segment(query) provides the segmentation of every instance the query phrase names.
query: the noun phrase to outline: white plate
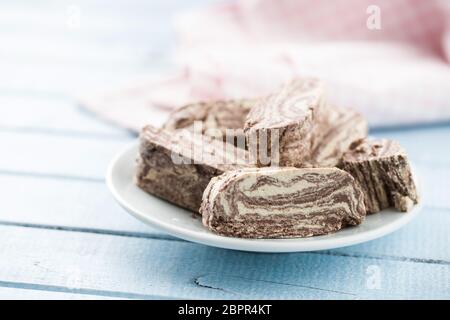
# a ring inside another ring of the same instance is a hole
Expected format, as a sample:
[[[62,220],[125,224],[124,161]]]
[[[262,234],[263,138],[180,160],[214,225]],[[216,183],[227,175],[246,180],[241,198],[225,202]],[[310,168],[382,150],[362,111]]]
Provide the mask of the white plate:
[[[346,228],[335,233],[327,235],[308,238],[280,239],[246,239],[226,237],[214,234],[202,226],[201,217],[144,192],[134,184],[135,161],[138,150],[137,144],[133,144],[114,158],[108,170],[107,177],[107,184],[119,204],[134,216],[143,222],[179,238],[211,246],[230,249],[259,252],[292,252],[313,251],[337,248],[357,244],[381,237],[398,229],[412,220],[419,212],[421,208],[418,204],[409,213],[404,213],[393,210],[385,210],[379,213],[367,216],[366,220],[359,226]]]

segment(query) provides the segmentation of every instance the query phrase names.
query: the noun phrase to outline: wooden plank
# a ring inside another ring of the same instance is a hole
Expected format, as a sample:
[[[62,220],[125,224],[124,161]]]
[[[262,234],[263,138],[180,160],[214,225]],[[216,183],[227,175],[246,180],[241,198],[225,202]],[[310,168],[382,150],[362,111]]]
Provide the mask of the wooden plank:
[[[120,68],[125,64],[132,62],[140,61],[145,55],[167,53],[174,43],[173,40],[175,35],[172,22],[173,15],[185,9],[196,7],[217,1],[200,1],[176,1],[150,2],[134,1],[130,4],[121,2],[106,5],[100,1],[78,1],[51,3],[38,6],[14,4],[15,5],[3,5],[0,14],[0,20],[4,24],[0,31],[3,48],[0,52],[3,61],[10,63],[29,61],[35,63],[39,62],[56,63],[63,61],[78,65],[87,62],[96,62],[91,67],[101,66],[106,62],[116,61],[115,69]],[[70,8],[75,8],[79,13],[79,27],[73,27],[70,23]],[[34,48],[33,52],[29,51],[30,47]]]
[[[51,285],[63,288],[75,288],[87,294],[91,291],[99,291],[144,298],[148,296],[183,298],[330,298],[344,299],[367,298],[448,298],[450,279],[448,265],[406,261],[383,261],[374,259],[318,254],[255,254],[218,249],[188,243],[159,240],[127,238],[92,234],[0,226],[0,261],[9,261],[5,264],[0,264],[0,280],[6,283],[25,283],[41,286]]]
[[[113,32],[102,36],[94,33],[88,29],[82,33],[63,29],[59,35],[52,35],[51,30],[45,36],[37,37],[35,33],[18,34],[7,32],[0,32],[3,42],[1,54],[2,64],[23,64],[37,67],[37,64],[52,66],[59,66],[65,69],[71,69],[75,66],[84,67],[90,67],[94,69],[100,69],[105,71],[114,64],[114,70],[123,70],[140,63],[147,62],[152,58],[160,56],[163,52],[167,52],[169,41],[164,39],[158,30],[142,30],[137,34],[132,30],[121,30],[121,36]],[[145,38],[151,36],[151,42],[139,41],[135,37]],[[65,26],[59,26],[60,30]],[[32,47],[33,51],[28,50]]]
[[[98,299],[104,300],[119,299],[121,298],[116,298],[101,296],[63,292],[42,290],[25,289],[13,287],[0,287],[0,300],[100,300]]]
[[[155,71],[153,66],[140,64],[120,68],[116,68],[113,63],[103,69],[97,68],[93,68],[88,65],[81,66],[68,64],[63,66],[52,64],[41,65],[37,64],[25,64],[23,63],[15,64],[10,63],[1,63],[2,73],[0,77],[0,89],[5,92],[16,92],[26,96],[30,92],[43,92],[49,94],[76,97],[84,92],[88,92],[110,88],[122,85],[126,81],[123,79],[131,79],[138,78],[145,74],[151,74]]]
[[[450,234],[448,231],[450,228],[450,210],[434,209],[429,207],[425,207],[418,217],[409,224],[401,229],[391,234],[379,239],[358,245],[334,250],[329,252],[331,255],[345,255],[368,256],[382,260],[387,259],[399,261],[419,261],[439,263],[446,265],[450,265],[450,250],[447,249],[450,242]]]
[[[133,235],[134,236],[169,237],[164,233],[147,226],[129,215],[114,201],[105,184],[101,183],[59,179],[46,179],[35,177],[0,175],[0,192],[3,196],[0,211],[0,223],[12,223],[71,229],[77,229],[89,232],[121,234],[125,236]],[[22,201],[25,196],[28,201]]]
[[[214,3],[220,3],[222,0],[183,0],[147,1],[143,0],[117,1],[110,3],[109,1],[99,0],[94,1],[90,0],[58,1],[60,2],[48,1],[40,1],[39,4],[31,4],[25,1],[19,1],[12,3],[4,2],[2,5],[1,21],[5,21],[7,25],[20,27],[29,32],[26,28],[27,24],[35,25],[38,27],[52,27],[54,32],[59,30],[56,28],[61,22],[65,22],[67,15],[66,9],[70,6],[76,6],[80,8],[82,17],[85,15],[84,22],[96,32],[103,30],[114,30],[120,28],[142,28],[146,26],[141,23],[151,23],[152,18],[155,20],[167,20],[175,14],[189,9],[190,10]],[[98,18],[95,21],[92,17]],[[165,21],[167,24],[171,21]]]
[[[105,136],[113,138],[117,138],[130,137],[130,132],[100,120],[80,107],[72,99],[49,99],[34,97],[22,97],[0,96],[0,112],[2,116],[0,119],[0,130],[15,130],[24,131],[28,130],[33,131],[39,131],[58,134],[58,133],[87,134],[98,134],[100,139]]]
[[[56,16],[58,25],[52,29],[59,31],[55,36],[52,31],[39,32],[40,27],[28,24],[25,34],[19,35],[10,32],[2,37],[3,41],[1,45],[6,50],[0,50],[1,54],[0,68],[2,72],[0,78],[0,90],[7,92],[47,92],[55,94],[63,94],[76,95],[84,91],[116,86],[122,84],[127,79],[132,79],[141,75],[151,73],[166,60],[167,55],[161,54],[167,52],[170,44],[168,32],[163,32],[156,27],[144,28],[138,33],[133,31],[121,30],[102,35],[95,32],[86,27],[80,30],[70,30],[65,26],[64,15],[66,10],[64,6]],[[35,54],[29,51],[29,47],[36,47]],[[30,12],[35,17],[40,16],[35,12]],[[131,19],[117,19],[124,22]],[[141,41],[147,37],[150,41]],[[98,20],[94,16],[93,21]]]
[[[72,1],[35,5],[24,4],[2,5],[0,19],[3,23],[0,33],[2,40],[0,54],[0,68],[4,77],[0,77],[0,88],[4,91],[32,91],[71,94],[75,91],[116,85],[121,80],[145,73],[151,73],[154,68],[159,67],[166,62],[169,51],[174,47],[174,34],[170,17],[181,10],[203,5],[212,1],[180,1],[156,2],[133,1],[133,4],[121,2],[117,4],[107,4],[102,1]],[[68,9],[75,6],[80,12],[79,28],[70,26]]]
[[[148,6],[141,8],[129,6],[130,10],[113,10],[109,5],[95,8],[87,3],[82,3],[75,1],[71,3],[60,3],[50,7],[43,7],[39,8],[28,6],[23,7],[17,6],[8,8],[2,5],[2,10],[0,14],[0,18],[3,24],[0,34],[8,35],[25,36],[35,33],[43,34],[48,39],[57,37],[62,39],[64,35],[80,35],[87,39],[109,40],[108,43],[113,43],[111,35],[116,35],[117,39],[127,41],[124,35],[129,34],[135,39],[140,36],[141,38],[153,31],[171,31],[171,23],[170,19],[173,11],[157,8],[150,2]],[[35,29],[26,29],[33,26]]]
[[[0,147],[7,152],[4,156],[0,157],[0,170],[7,171],[11,171],[28,172],[36,174],[49,174],[53,175],[82,177],[88,179],[99,179],[103,180],[105,175],[108,164],[115,155],[115,154],[136,139],[134,138],[126,138],[114,140],[110,139],[93,139],[89,137],[56,136],[33,133],[35,134],[3,132],[0,135]]]
[[[54,29],[61,29],[58,36],[52,36],[51,32],[38,33],[37,31],[28,32],[21,36],[10,33],[2,38],[6,50],[2,50],[0,65],[2,72],[0,79],[0,90],[7,92],[27,91],[48,92],[55,94],[62,94],[77,95],[84,91],[113,87],[143,74],[150,74],[165,64],[167,55],[162,55],[168,51],[168,46],[166,38],[160,35],[160,31],[151,29],[138,35],[134,32],[127,33],[123,31],[121,36],[113,32],[108,35],[99,35],[87,28],[84,33],[68,30],[61,20],[62,25]],[[29,52],[29,47],[36,47],[35,54]],[[152,39],[145,43],[142,38]],[[28,26],[28,30],[39,29]]]
[[[418,175],[421,180],[422,197],[422,201],[434,207],[446,208],[449,209],[450,207],[450,199],[448,191],[450,187],[450,173],[449,166],[442,166],[430,164],[426,166],[425,165],[417,166]]]
[[[25,31],[31,32],[25,28],[30,24],[39,27],[52,29],[53,32],[58,32],[57,27],[66,21],[67,15],[67,7],[72,6],[76,6],[80,8],[81,17],[88,26],[92,28],[92,32],[98,32],[104,30],[109,31],[118,29],[137,28],[135,29],[145,28],[152,20],[161,21],[170,24],[170,19],[175,14],[187,10],[203,7],[209,4],[220,3],[222,0],[183,0],[147,1],[143,0],[117,1],[110,3],[109,1],[99,0],[94,1],[90,0],[57,1],[41,1],[37,4],[31,4],[25,1],[18,0],[12,3],[8,2],[2,3],[1,21],[4,21],[6,26],[17,27],[21,27]]]

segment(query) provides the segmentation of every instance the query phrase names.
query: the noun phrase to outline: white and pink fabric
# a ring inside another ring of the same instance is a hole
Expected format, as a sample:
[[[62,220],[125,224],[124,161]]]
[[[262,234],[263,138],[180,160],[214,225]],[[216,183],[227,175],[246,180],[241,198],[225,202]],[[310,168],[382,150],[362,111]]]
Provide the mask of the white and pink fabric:
[[[175,57],[178,72],[160,76],[154,80],[137,84],[121,90],[86,100],[86,106],[101,115],[123,126],[136,130],[146,123],[160,124],[171,110],[186,103],[202,100],[261,96],[275,89],[281,84],[296,76],[317,76],[327,83],[330,104],[356,108],[368,118],[372,126],[385,126],[450,120],[450,1],[443,0],[240,0],[225,3],[182,15],[175,21],[180,41]],[[379,13],[380,29],[371,24]]]

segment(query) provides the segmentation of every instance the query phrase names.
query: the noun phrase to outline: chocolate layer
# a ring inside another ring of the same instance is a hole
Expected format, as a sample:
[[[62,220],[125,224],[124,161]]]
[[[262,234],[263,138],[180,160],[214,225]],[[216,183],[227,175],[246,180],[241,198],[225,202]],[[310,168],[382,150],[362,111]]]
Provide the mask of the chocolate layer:
[[[418,203],[418,196],[408,160],[405,150],[396,142],[391,140],[384,139],[372,141],[365,140],[355,143],[347,153],[343,156],[343,169],[349,172],[358,182],[362,188],[365,196],[365,203],[368,213],[375,213],[389,207],[394,207],[401,211],[409,211],[414,205]]]
[[[335,168],[250,168],[240,170],[230,171],[211,180],[203,195],[203,201],[200,211],[203,218],[203,224],[211,230],[222,235],[249,238],[277,238],[306,237],[325,234],[336,231],[348,225],[356,225],[361,223],[365,216],[365,210],[362,192],[352,176],[345,171]]]
[[[249,150],[258,161],[259,166],[277,165],[284,166],[294,166],[299,167],[303,166],[310,155],[314,128],[321,118],[321,113],[325,103],[324,94],[324,86],[321,81],[311,78],[301,78],[293,81],[283,87],[277,92],[255,104],[248,115],[244,128]],[[268,159],[265,160],[266,148]]]
[[[248,156],[247,151],[208,137],[200,135],[194,135],[188,131],[180,130],[175,133],[165,130],[158,130],[150,126],[143,128],[140,138],[140,149],[136,179],[137,185],[145,191],[192,211],[197,212],[200,207],[203,192],[212,177],[222,174],[226,171],[246,167]]]

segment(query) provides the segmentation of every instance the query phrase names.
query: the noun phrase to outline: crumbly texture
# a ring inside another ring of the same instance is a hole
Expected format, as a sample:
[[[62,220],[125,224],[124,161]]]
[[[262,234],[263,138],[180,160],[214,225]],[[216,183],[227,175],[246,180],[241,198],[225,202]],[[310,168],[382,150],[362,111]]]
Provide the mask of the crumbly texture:
[[[311,151],[314,127],[322,117],[321,112],[325,105],[324,86],[322,82],[313,78],[301,78],[293,81],[284,86],[277,92],[255,104],[248,114],[244,129],[250,154],[257,160],[259,166],[279,165],[300,167],[305,166]]]
[[[315,128],[315,131],[312,140],[312,144],[310,156],[308,163],[313,167],[335,167],[341,164],[344,153],[348,151],[351,145],[355,142],[366,138],[368,134],[368,123],[362,115],[351,109],[327,106],[322,113],[322,119]]]
[[[337,168],[250,168],[246,169],[230,171],[212,179],[204,193],[201,209],[203,224],[212,231],[225,236],[248,238],[280,238],[307,237],[326,234],[336,231],[348,225],[358,225],[364,220],[366,211],[364,205],[362,192],[352,176],[346,172]]]
[[[355,143],[351,146],[351,150],[344,154],[342,167],[356,179],[362,188],[365,196],[365,203],[368,213],[375,213],[389,207],[395,207],[397,210],[405,212],[410,210],[414,204],[418,203],[419,199],[406,153],[402,147],[397,142],[385,139],[372,141],[364,140]]]
[[[201,204],[202,196],[204,190],[212,178],[226,171],[246,167],[248,156],[246,151],[210,138],[202,136],[196,136],[186,132],[174,134],[165,130],[159,130],[148,126],[141,131],[140,142],[140,149],[136,177],[136,182],[138,186],[147,192],[194,212],[198,212]]]
[[[201,133],[208,136],[238,145],[237,141],[244,142],[239,146],[245,148],[245,136],[243,131],[245,120],[250,110],[259,99],[239,99],[237,100],[220,100],[216,101],[195,103],[184,106],[174,111],[163,126],[164,129],[172,131],[183,129],[193,130],[194,122],[201,121],[202,123]],[[227,134],[227,129],[233,129],[234,135]],[[240,139],[235,141],[234,136]]]

